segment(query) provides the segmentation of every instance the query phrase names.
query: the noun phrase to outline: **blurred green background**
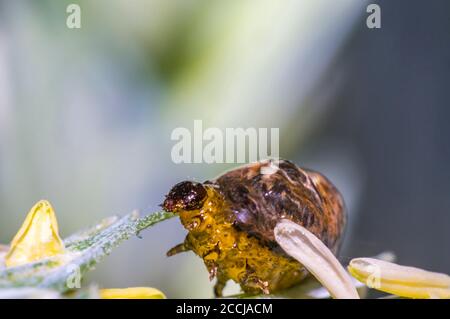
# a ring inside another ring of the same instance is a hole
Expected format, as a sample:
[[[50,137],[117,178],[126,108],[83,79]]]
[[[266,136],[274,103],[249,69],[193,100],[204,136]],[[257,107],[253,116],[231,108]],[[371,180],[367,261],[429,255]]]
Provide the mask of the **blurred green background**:
[[[346,198],[350,219],[341,258],[345,263],[352,257],[373,255],[385,250],[394,250],[400,262],[450,273],[449,242],[450,209],[449,99],[450,50],[448,40],[450,5],[444,1],[377,1],[382,7],[382,29],[370,31],[365,24],[367,2],[359,0],[331,1],[306,1],[242,0],[238,1],[160,0],[30,1],[0,1],[0,242],[9,243],[31,206],[40,199],[49,199],[56,211],[63,237],[94,223],[103,217],[139,209],[144,213],[158,210],[164,196],[176,182],[187,179],[202,181],[214,177],[231,166],[224,164],[174,164],[171,159],[171,133],[177,126],[192,129],[194,119],[202,119],[205,127],[280,127],[280,155],[301,165],[322,171],[338,186]],[[165,252],[184,238],[185,232],[177,220],[171,220],[144,232],[143,238],[130,240],[115,251],[87,278],[103,287],[155,286],[171,297],[212,297],[211,284],[201,260],[191,253],[165,258]],[[80,4],[82,14],[82,29],[66,28],[66,6],[71,3]]]

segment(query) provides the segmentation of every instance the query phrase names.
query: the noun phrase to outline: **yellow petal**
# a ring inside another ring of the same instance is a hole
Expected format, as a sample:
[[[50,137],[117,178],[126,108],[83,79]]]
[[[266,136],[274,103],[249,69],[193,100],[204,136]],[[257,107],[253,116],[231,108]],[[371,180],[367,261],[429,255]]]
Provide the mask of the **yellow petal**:
[[[144,287],[131,287],[133,288],[115,289],[100,289],[100,297],[103,299],[165,299],[166,297],[162,292],[154,288]]]
[[[5,258],[5,263],[7,267],[17,266],[49,257],[60,254],[64,252],[64,245],[58,233],[58,226],[53,208],[48,201],[39,201],[29,212],[23,224],[11,242],[10,249]]]
[[[329,292],[333,298],[342,299],[359,299],[359,296],[351,278],[340,263],[329,249],[328,249],[323,242],[305,228],[289,220],[281,220],[276,226],[274,231],[275,239],[285,252],[298,261],[311,272],[314,276]]]
[[[370,287],[375,289],[403,297],[414,298],[439,298],[446,299],[450,298],[450,276],[444,274],[432,272],[417,268],[404,266],[372,258],[356,258],[351,261],[348,267],[349,272],[358,280]]]

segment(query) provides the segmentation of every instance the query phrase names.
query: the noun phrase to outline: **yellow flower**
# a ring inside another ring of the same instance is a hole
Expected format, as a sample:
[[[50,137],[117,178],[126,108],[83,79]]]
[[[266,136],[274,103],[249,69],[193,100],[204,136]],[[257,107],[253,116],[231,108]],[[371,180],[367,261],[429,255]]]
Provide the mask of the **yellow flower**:
[[[446,299],[450,298],[450,276],[444,274],[432,272],[417,268],[403,266],[388,262],[371,258],[356,258],[350,262],[348,269],[352,276],[369,287],[382,291],[403,297],[416,298],[439,298]]]
[[[100,297],[103,299],[165,299],[166,297],[162,292],[154,288],[144,287],[131,287],[133,288],[115,289],[100,289]]]
[[[48,201],[39,201],[29,212],[23,224],[14,238],[11,243],[10,248],[5,258],[5,263],[7,267],[17,266],[60,254],[64,253],[64,245],[58,233],[58,226],[54,211],[52,207]]]

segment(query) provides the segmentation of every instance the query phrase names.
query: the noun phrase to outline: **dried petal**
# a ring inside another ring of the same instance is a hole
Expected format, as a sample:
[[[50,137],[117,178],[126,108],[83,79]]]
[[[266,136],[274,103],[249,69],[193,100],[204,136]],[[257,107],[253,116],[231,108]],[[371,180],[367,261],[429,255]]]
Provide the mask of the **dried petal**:
[[[144,287],[132,287],[134,288],[114,289],[100,289],[100,297],[103,299],[166,299],[165,295],[160,291],[154,288]]]
[[[356,258],[351,261],[348,267],[349,272],[357,279],[371,288],[379,290],[404,297],[415,298],[440,298],[445,299],[450,298],[450,276],[444,274],[432,272],[417,268],[404,266],[372,258]]]
[[[48,201],[40,201],[29,212],[23,224],[10,245],[10,249],[5,258],[5,263],[7,267],[18,266],[45,258],[60,254],[64,252],[64,245],[58,233],[58,226],[53,208]]]
[[[297,260],[306,267],[329,292],[333,298],[346,299],[359,299],[359,296],[352,282],[351,278],[330,250],[313,234],[303,227],[289,220],[282,220],[276,226],[274,232],[277,243],[282,247],[285,252]]]

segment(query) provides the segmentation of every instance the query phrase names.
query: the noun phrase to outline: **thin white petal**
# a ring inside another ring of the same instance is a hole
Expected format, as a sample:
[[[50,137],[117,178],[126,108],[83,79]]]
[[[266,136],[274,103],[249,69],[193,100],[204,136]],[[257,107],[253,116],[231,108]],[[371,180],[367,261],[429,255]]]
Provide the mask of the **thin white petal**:
[[[413,267],[404,266],[372,258],[355,258],[349,264],[348,269],[353,276],[370,287],[400,296],[414,298],[450,298],[450,276],[445,274],[432,272]]]
[[[303,227],[289,220],[282,220],[276,226],[274,232],[277,243],[282,247],[285,252],[297,260],[311,272],[316,278],[329,292],[333,298],[344,299],[359,299],[359,296],[351,278],[330,250],[313,234]]]

